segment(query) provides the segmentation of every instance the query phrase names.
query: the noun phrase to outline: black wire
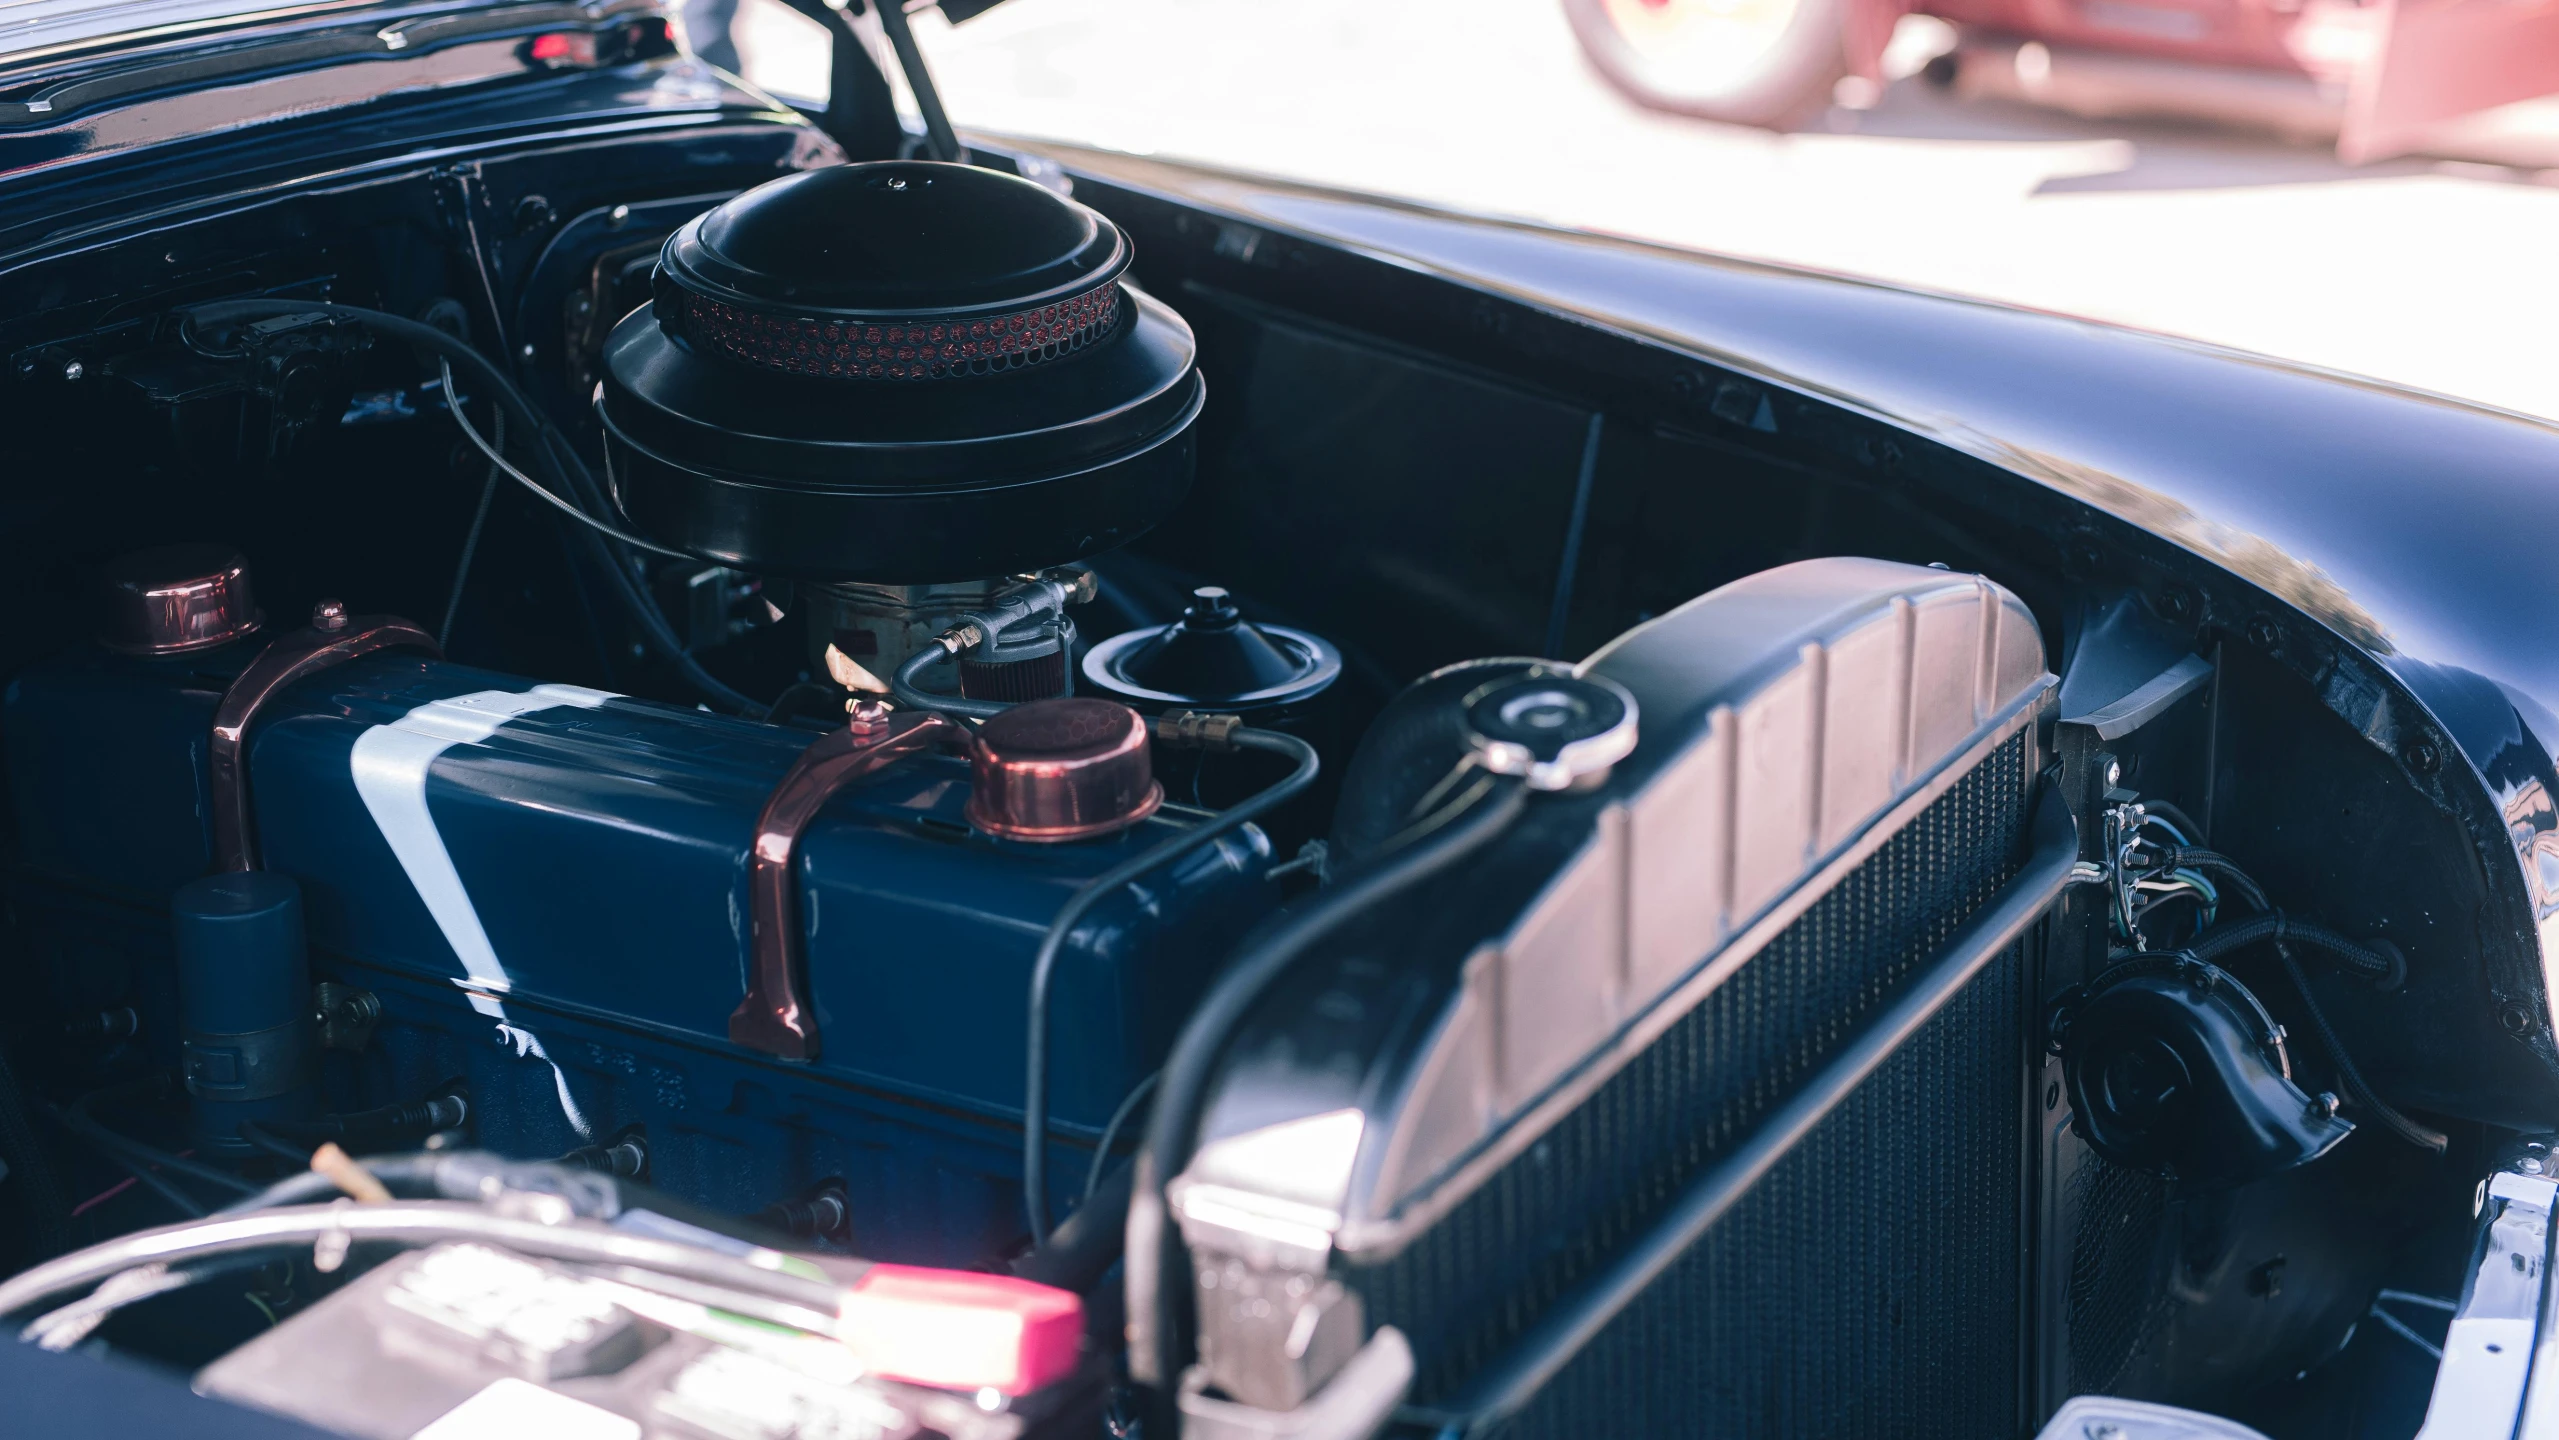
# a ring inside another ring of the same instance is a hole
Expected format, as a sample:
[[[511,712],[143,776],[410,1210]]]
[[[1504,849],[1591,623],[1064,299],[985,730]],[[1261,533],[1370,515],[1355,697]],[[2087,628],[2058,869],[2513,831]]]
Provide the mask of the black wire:
[[[2161,850],[2161,865],[2165,869],[2189,868],[2212,872],[2230,881],[2235,892],[2252,910],[2265,911],[2272,908],[2259,885],[2228,857],[2207,849],[2184,846],[2172,846]]]
[[[644,639],[696,689],[714,701],[751,718],[762,719],[767,708],[710,675],[677,637],[656,602],[630,570],[627,553],[618,551],[613,543],[584,525],[572,528],[605,573],[621,602],[642,630]],[[545,449],[554,455],[553,469],[560,471],[584,506],[593,509],[604,503],[595,481],[564,437],[555,429],[544,433]]]
[[[2217,925],[2184,948],[2201,960],[2214,961],[2241,948],[2267,940],[2302,945],[2372,980],[2387,980],[2397,968],[2389,958],[2324,927],[2289,917],[2281,910],[2271,910]]]
[[[1175,835],[1081,885],[1054,916],[1036,953],[1030,976],[1026,1033],[1026,1069],[1023,1167],[1025,1211],[1034,1245],[1046,1242],[1049,1232],[1045,1167],[1049,1124],[1048,1099],[1049,997],[1055,965],[1073,928],[1102,899],[1135,880],[1253,821],[1308,788],[1320,769],[1320,757],[1308,743],[1281,732],[1237,728],[1229,739],[1237,748],[1286,755],[1296,762],[1290,774],[1204,823]]]
[[[244,1122],[237,1127],[239,1137],[261,1150],[300,1167],[307,1166],[311,1159],[314,1147],[296,1145],[253,1122]]]
[[[2448,1136],[2413,1121],[2383,1100],[2363,1077],[2320,1006],[2292,949],[2296,945],[2309,948],[2375,982],[2393,982],[2403,967],[2388,957],[2317,924],[2294,919],[2268,905],[2264,890],[2234,862],[2219,853],[2194,847],[2169,847],[2164,853],[2168,865],[2210,870],[2229,878],[2235,891],[2261,913],[2217,925],[2181,952],[2208,963],[2249,945],[2270,940],[2338,1076],[2339,1082],[2383,1127],[2412,1145],[2441,1155],[2448,1145]],[[2191,829],[2173,815],[2170,822]],[[2132,956],[2127,961],[2158,957]]]
[[[476,509],[461,550],[447,605],[436,637],[439,648],[449,650],[450,637],[501,476],[496,466],[491,463]],[[491,443],[502,451],[505,443],[505,413],[498,408],[493,415]],[[448,404],[458,407],[460,401],[448,392],[445,398]]]
[[[478,433],[462,404],[452,398],[455,394],[449,362],[439,358],[441,382],[448,399],[448,410],[468,441],[486,457],[495,472],[515,480],[551,508],[625,547],[665,557],[689,561],[699,559],[688,552],[665,546],[619,529],[582,506],[539,484],[504,458],[500,449]],[[609,505],[596,507],[610,511]]]
[[[257,1187],[237,1176],[198,1163],[110,1130],[90,1112],[95,1104],[104,1099],[129,1093],[136,1087],[126,1086],[87,1094],[74,1101],[67,1111],[59,1112],[70,1129],[95,1143],[172,1172],[236,1194],[251,1194]]]
[[[2448,1136],[2414,1122],[2381,1099],[2355,1067],[2313,995],[2308,980],[2287,945],[2277,945],[2282,964],[2336,1070],[2341,1085],[2387,1129],[2412,1145],[2441,1155],[2448,1146]]]
[[[2188,838],[2189,843],[2198,846],[2205,845],[2207,838],[2201,828],[2180,808],[2169,802],[2145,796],[2139,802],[2147,813],[2168,821]]]
[[[1088,1168],[1088,1174],[1081,1193],[1079,1208],[1090,1204],[1120,1133],[1127,1122],[1152,1093],[1160,1078],[1160,1069],[1146,1076],[1121,1102],[1107,1124]]]
[[[8,1165],[7,1185],[19,1202],[25,1228],[21,1236],[31,1244],[31,1259],[46,1259],[70,1247],[73,1238],[68,1204],[44,1141],[36,1131],[5,1053],[0,1051],[0,1156]]]
[[[128,1154],[111,1145],[101,1144],[92,1136],[84,1136],[96,1149],[128,1174],[131,1179],[158,1195],[173,1208],[190,1219],[206,1215],[205,1206],[159,1173],[158,1168],[149,1162]]]
[[[229,320],[317,313],[347,320],[385,337],[404,342],[451,362],[517,420],[536,441],[531,450],[554,494],[570,500],[592,520],[611,513],[592,474],[565,435],[487,358],[452,334],[425,323],[366,308],[314,300],[246,299],[214,302],[188,308],[186,327]],[[764,707],[713,677],[686,650],[654,601],[588,524],[574,527],[601,563],[613,590],[644,638],[690,684],[714,702],[758,719]]]
[[[1165,1063],[1140,1160],[1142,1180],[1159,1214],[1167,1213],[1166,1187],[1189,1159],[1205,1105],[1207,1085],[1231,1032],[1301,955],[1385,901],[1444,872],[1502,835],[1527,805],[1527,792],[1520,780],[1507,779],[1470,790],[1450,808],[1464,807],[1456,816],[1436,815],[1422,824],[1423,837],[1396,846],[1292,912],[1284,910],[1221,974],[1185,1025]],[[1168,1226],[1157,1235],[1163,1249],[1154,1296],[1157,1373],[1168,1384],[1183,1368],[1173,1351],[1177,1293],[1187,1294],[1173,1230]]]
[[[892,697],[910,709],[929,710],[972,720],[989,719],[1012,708],[1012,702],[978,699],[957,695],[937,694],[920,690],[920,678],[924,671],[953,658],[953,652],[944,650],[939,644],[929,644],[896,668],[890,680]]]
[[[91,1122],[85,1124],[68,1111],[53,1106],[48,1112],[67,1129],[126,1172],[133,1180],[155,1193],[187,1217],[200,1217],[206,1213],[204,1206],[162,1175],[153,1163],[131,1153],[116,1142],[117,1138]]]

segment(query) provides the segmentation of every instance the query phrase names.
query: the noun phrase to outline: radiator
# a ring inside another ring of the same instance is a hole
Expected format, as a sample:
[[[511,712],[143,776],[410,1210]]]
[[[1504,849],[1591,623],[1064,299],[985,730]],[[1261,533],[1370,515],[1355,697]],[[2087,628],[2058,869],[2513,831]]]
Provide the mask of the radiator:
[[[1994,1437],[2017,1427],[2022,1287],[2019,1247],[2025,1163],[2023,998],[2012,946],[1829,1117],[1545,1388],[1517,1420],[1521,1435],[1587,1435],[1592,1418],[1656,1435]],[[1788,1094],[2014,874],[2026,811],[2025,736],[2008,741],[1608,1082],[1391,1261],[1342,1269],[1373,1323],[1399,1326],[1417,1355],[1416,1402],[1442,1403],[1598,1262],[1656,1219],[1666,1202]]]
[[[1170,1187],[1201,1338],[1181,1402],[1204,1435],[1244,1413],[1319,1404],[1331,1374],[1373,1390],[1389,1350],[1401,1368],[1400,1419],[1416,1432],[1994,1438],[2028,1428],[2031,929],[2063,887],[2078,847],[2066,813],[2036,785],[2052,686],[2034,623],[2016,599],[1980,578],[1858,559],[1788,565],[1719,590],[1619,638],[1583,666],[1636,695],[1643,740],[1598,793],[1549,800],[1406,924],[1384,921],[1312,959],[1233,1041],[1189,1163]]]

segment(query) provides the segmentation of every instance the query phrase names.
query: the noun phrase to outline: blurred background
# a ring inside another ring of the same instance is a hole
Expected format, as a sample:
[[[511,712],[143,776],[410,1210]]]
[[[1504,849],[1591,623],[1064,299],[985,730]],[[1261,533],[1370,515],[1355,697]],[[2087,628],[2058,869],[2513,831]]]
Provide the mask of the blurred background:
[[[1191,161],[1986,298],[2191,337],[2559,419],[2559,0],[1939,0],[1905,14],[1902,0],[1010,0],[958,25],[920,7],[913,25],[951,116],[963,130]],[[775,0],[698,0],[686,17],[698,49],[777,95],[822,98],[829,50],[817,26]]]

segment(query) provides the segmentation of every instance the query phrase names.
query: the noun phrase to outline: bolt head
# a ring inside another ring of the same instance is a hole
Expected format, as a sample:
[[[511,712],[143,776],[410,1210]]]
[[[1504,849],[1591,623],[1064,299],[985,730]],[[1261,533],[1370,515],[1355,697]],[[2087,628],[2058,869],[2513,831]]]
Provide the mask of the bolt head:
[[[2410,769],[2421,775],[2432,775],[2440,769],[2442,761],[2440,749],[2431,741],[2421,736],[2412,738],[2402,745],[2402,757]]]
[[[85,376],[85,364],[76,358],[65,363],[62,372],[63,379],[68,382],[77,382]]]
[[[2121,761],[2110,758],[2106,763],[2104,774],[2105,785],[2110,789],[2119,788],[2123,775]]]
[[[2546,1167],[2544,1162],[2538,1158],[2526,1157],[2519,1161],[2517,1167],[2519,1172],[2528,1175],[2539,1175],[2543,1173]]]
[[[348,623],[347,611],[342,601],[331,598],[321,600],[314,606],[311,623],[315,629],[332,632],[344,629]]]
[[[849,729],[856,734],[866,734],[885,727],[893,711],[890,702],[874,698],[857,697],[847,701],[846,708]]]

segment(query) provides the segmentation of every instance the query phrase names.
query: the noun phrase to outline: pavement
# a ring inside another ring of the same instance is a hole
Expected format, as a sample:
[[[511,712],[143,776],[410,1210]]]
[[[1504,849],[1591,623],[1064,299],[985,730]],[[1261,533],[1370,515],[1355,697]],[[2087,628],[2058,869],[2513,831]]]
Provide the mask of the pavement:
[[[2439,154],[2349,168],[2323,147],[2193,124],[2088,121],[2005,100],[1962,99],[1914,76],[1893,82],[1867,110],[1833,109],[1810,129],[1783,135],[1648,112],[1617,95],[1582,59],[1555,0],[1014,0],[957,28],[924,11],[916,29],[950,111],[961,128],[1098,145],[1873,278],[2168,332],[2559,419],[2559,100],[2507,107],[2430,146]],[[748,77],[785,94],[823,91],[824,51],[813,27],[772,0],[744,0],[738,34]],[[1896,60],[1944,41],[1907,21]]]

